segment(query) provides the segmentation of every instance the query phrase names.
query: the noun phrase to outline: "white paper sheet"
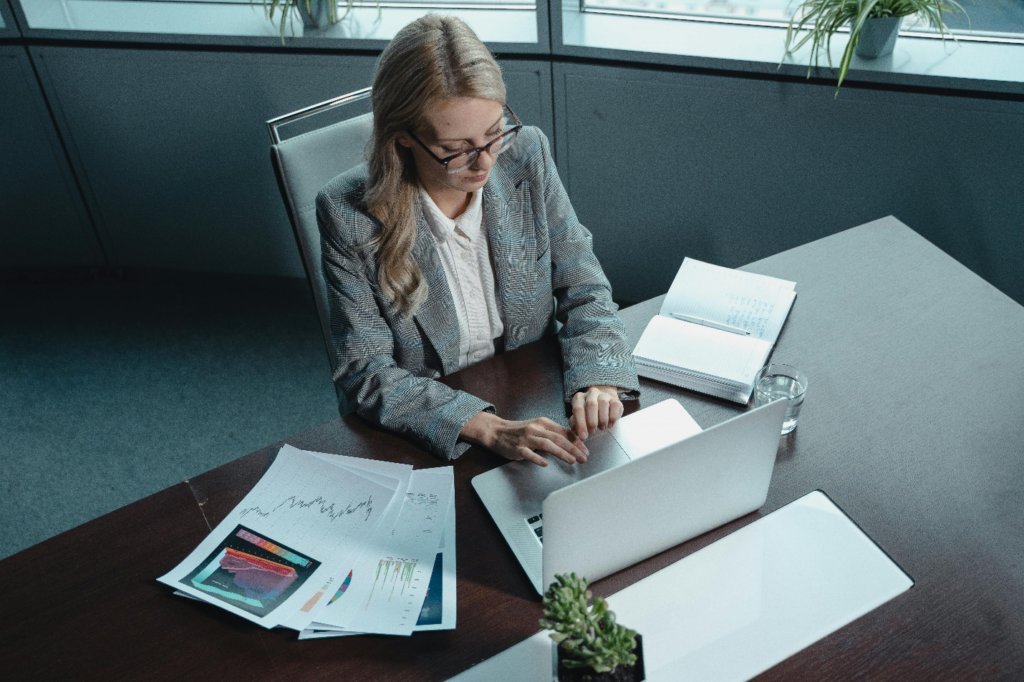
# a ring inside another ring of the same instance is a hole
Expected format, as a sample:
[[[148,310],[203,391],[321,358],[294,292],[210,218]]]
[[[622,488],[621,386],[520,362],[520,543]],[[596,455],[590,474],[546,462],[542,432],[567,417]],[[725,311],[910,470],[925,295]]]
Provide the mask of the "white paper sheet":
[[[399,485],[395,478],[387,486],[285,445],[267,472],[243,500],[183,562],[158,580],[168,585],[266,627],[275,627],[296,612],[331,578],[333,567],[344,563],[346,557],[370,538]]]
[[[428,587],[428,592],[413,631],[450,630],[456,627],[457,596],[456,591],[456,520],[454,490],[453,486],[443,533]],[[440,576],[435,575],[440,570]]]
[[[353,472],[386,487],[390,487],[396,478],[399,484],[378,525],[375,532],[389,532],[390,526],[387,522],[388,511],[399,510],[414,467],[409,465],[309,451],[298,451],[338,467],[345,471]],[[344,576],[331,576],[316,594],[295,614],[281,622],[280,626],[300,630],[310,624],[311,619],[310,612],[323,596],[330,593],[333,585],[343,585]],[[219,605],[219,600],[213,597],[209,598],[196,596],[176,589],[174,595]]]
[[[456,548],[455,544],[456,522],[453,496],[450,502],[444,532],[428,587],[428,592],[413,632],[454,629],[456,625],[457,599],[456,583]],[[316,623],[300,632],[299,639],[315,639],[365,634],[322,624]]]
[[[795,282],[722,267],[686,257],[663,303],[660,314],[670,316],[674,311],[744,329],[754,338],[773,342],[778,336],[794,297]]]
[[[398,486],[393,497],[374,532],[374,536],[379,535],[385,536],[390,533],[401,507],[413,473],[413,467],[409,465],[313,452],[306,452],[317,458],[380,483],[397,478]],[[292,616],[282,621],[281,625],[299,631],[309,626],[317,609],[325,595],[335,594],[334,598],[343,593],[350,580],[352,566],[361,554],[374,546],[371,540],[348,555],[345,564],[335,567],[335,571],[318,591]]]
[[[454,493],[453,476],[451,466],[412,472],[413,476],[390,537],[377,536],[372,541],[378,549],[365,551],[354,564],[344,599],[338,599],[313,613],[313,622],[343,630],[364,633],[410,635],[414,630],[425,599],[446,523]]]

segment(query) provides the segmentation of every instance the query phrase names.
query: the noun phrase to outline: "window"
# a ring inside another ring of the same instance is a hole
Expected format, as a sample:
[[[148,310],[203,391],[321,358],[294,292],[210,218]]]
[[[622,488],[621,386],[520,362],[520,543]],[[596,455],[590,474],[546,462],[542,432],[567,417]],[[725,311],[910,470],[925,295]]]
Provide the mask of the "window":
[[[580,0],[582,11],[587,12],[695,20],[712,22],[777,26],[785,25],[798,3],[785,0]],[[948,24],[959,38],[1003,42],[1024,42],[1024,0],[960,0],[970,19],[961,14],[947,19]],[[908,17],[902,24],[901,33],[905,35],[926,36],[937,36],[937,32],[925,23]]]
[[[179,35],[208,36],[220,42],[238,37],[271,43],[275,39],[280,42],[280,24],[267,20],[262,0],[104,0],[19,0],[31,31],[90,31],[117,34]],[[449,10],[464,19],[486,43],[536,44],[538,34],[536,0],[381,0],[379,5],[373,0],[358,0],[347,19],[323,31],[306,31],[298,17],[289,17],[284,36],[317,41],[360,40],[386,41],[413,19],[435,9]],[[339,9],[346,6],[344,1],[339,1]]]

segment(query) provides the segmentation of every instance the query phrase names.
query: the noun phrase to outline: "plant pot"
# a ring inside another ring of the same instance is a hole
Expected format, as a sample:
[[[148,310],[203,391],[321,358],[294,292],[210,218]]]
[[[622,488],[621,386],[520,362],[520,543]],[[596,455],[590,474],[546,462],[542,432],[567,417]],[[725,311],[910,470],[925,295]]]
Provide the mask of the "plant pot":
[[[303,23],[303,27],[308,30],[324,30],[328,27],[336,9],[336,4],[335,0],[308,0],[309,6],[307,9],[307,0],[295,0]]]
[[[874,59],[891,54],[893,51],[902,17],[885,17],[881,18],[870,18],[865,21],[860,32],[860,37],[855,49],[855,56],[866,59]]]
[[[636,663],[632,666],[620,665],[612,671],[601,673],[596,673],[592,670],[583,668],[566,668],[561,665],[561,647],[556,644],[553,648],[553,682],[643,682],[645,678],[642,643],[642,636],[637,633],[635,653],[637,657]]]

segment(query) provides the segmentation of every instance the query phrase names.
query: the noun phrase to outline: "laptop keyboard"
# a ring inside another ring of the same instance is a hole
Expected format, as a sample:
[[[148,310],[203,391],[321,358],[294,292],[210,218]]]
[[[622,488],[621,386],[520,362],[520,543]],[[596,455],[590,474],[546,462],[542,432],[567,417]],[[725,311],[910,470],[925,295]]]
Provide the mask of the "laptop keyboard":
[[[541,543],[543,543],[543,514],[540,513],[525,519],[527,524]]]

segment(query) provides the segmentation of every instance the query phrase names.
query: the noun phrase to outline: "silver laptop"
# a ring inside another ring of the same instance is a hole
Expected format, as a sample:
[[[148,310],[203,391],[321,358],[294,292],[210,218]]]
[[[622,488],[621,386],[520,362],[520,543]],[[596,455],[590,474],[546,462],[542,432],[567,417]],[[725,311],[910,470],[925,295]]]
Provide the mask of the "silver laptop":
[[[590,455],[586,464],[570,466],[551,456],[547,468],[524,462],[512,462],[473,478],[473,486],[540,595],[557,574],[575,572],[593,582],[761,507],[766,499],[787,402],[781,400],[744,413],[703,432],[677,401],[668,400],[620,419],[614,428],[586,440]]]

